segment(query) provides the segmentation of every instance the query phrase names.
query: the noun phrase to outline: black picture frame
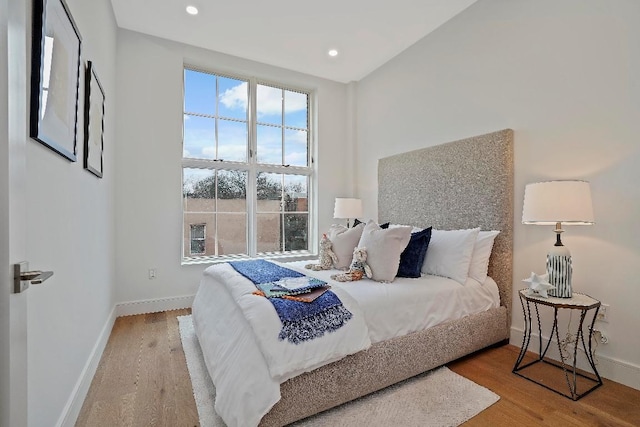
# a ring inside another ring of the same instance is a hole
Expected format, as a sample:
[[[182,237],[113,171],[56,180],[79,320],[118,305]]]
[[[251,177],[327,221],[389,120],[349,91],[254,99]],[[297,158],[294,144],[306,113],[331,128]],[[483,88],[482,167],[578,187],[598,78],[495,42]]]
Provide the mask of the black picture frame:
[[[33,5],[32,56],[30,115],[30,137],[71,161],[77,161],[77,130],[81,48],[81,37],[67,5],[63,0],[34,0]]]
[[[105,105],[105,93],[92,61],[87,61],[85,73],[84,123],[84,168],[100,178],[103,178],[104,125]]]

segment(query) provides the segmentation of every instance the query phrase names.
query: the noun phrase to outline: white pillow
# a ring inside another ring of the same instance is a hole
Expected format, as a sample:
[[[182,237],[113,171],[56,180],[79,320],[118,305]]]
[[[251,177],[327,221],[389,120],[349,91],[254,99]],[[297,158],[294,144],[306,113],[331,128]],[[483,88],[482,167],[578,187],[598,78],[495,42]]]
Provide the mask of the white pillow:
[[[358,224],[357,226],[350,228],[340,225],[332,225],[328,233],[328,236],[332,243],[332,249],[338,258],[338,262],[334,264],[334,268],[340,269],[349,267],[351,263],[354,249],[357,246],[366,224]]]
[[[469,269],[474,248],[480,228],[456,230],[432,230],[431,238],[422,272],[428,274],[448,277],[464,285],[469,275]]]
[[[493,230],[491,231],[480,231],[476,240],[469,269],[469,277],[483,284],[487,277],[489,260],[495,238],[500,232]]]
[[[411,227],[397,227],[386,229],[382,229],[373,221],[369,221],[365,227],[357,247],[366,248],[367,256],[367,263],[371,269],[372,273],[372,279],[376,281],[390,282],[394,280],[398,271],[401,254],[409,242],[411,237]]]

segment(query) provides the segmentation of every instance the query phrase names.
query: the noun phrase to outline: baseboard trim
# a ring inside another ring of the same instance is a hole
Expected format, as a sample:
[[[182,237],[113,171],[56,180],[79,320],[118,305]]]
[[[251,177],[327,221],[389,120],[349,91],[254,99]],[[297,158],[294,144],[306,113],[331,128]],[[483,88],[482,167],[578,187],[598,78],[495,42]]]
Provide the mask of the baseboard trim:
[[[601,377],[620,383],[638,390],[640,390],[640,366],[624,361],[603,355],[596,351],[596,357],[598,360],[597,369]],[[524,333],[523,329],[511,326],[510,343],[519,347],[522,345]],[[556,347],[552,344],[547,354],[550,358],[560,361],[559,353]],[[537,344],[538,334],[532,334],[532,340],[529,346],[529,350],[538,351]],[[587,366],[581,366],[579,362],[578,366],[584,369]],[[543,341],[549,338],[543,335]]]
[[[191,307],[194,299],[195,295],[194,295],[146,300],[141,300],[128,302],[118,303],[115,308],[117,317],[142,314],[159,312],[187,308]]]
[[[56,427],[73,427],[78,417],[103,353],[107,343],[116,318],[116,307],[114,306],[105,323],[92,350],[86,363],[57,423]]]

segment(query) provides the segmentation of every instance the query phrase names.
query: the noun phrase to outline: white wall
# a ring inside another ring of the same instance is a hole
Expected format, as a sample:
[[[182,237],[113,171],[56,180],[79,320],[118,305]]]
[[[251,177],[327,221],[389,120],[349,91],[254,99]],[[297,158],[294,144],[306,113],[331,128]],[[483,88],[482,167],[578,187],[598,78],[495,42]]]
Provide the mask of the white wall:
[[[520,281],[534,271],[543,273],[546,252],[553,242],[552,228],[521,225],[522,199],[525,184],[541,180],[578,178],[591,183],[597,224],[590,227],[568,227],[562,239],[574,256],[574,291],[584,292],[611,305],[610,323],[597,325],[609,335],[610,344],[598,347],[602,374],[640,389],[640,346],[637,274],[640,263],[640,185],[640,79],[640,3],[629,0],[535,0],[481,0],[358,83],[358,115],[358,195],[365,199],[365,213],[377,217],[377,160],[389,155],[506,128],[515,129],[515,233],[514,276],[515,290],[525,287]],[[513,329],[522,329],[523,319],[514,291]]]
[[[319,169],[318,189],[319,229],[327,229],[332,222],[333,200],[339,196],[351,196],[352,182],[348,167],[352,162],[350,151],[343,148],[348,144],[349,131],[347,127],[347,85],[341,84],[262,64],[121,29],[118,34],[118,125],[116,159],[116,249],[117,302],[126,302],[194,295],[205,265],[181,266],[182,218],[181,196],[182,116],[182,77],[184,63],[208,69],[256,77],[315,90],[317,95],[317,114],[319,119],[317,160]],[[157,268],[157,278],[148,280],[149,268]]]
[[[84,65],[82,69],[81,92],[79,108],[78,161],[73,164],[32,139],[27,141],[27,220],[29,227],[26,237],[28,259],[32,268],[54,271],[54,276],[43,284],[29,288],[28,337],[28,398],[30,426],[51,426],[63,420],[79,380],[114,306],[113,290],[115,262],[114,253],[115,243],[114,212],[116,87],[116,23],[109,0],[66,0],[82,37],[82,61],[92,60],[106,93],[104,178],[100,179],[83,169],[83,105]]]

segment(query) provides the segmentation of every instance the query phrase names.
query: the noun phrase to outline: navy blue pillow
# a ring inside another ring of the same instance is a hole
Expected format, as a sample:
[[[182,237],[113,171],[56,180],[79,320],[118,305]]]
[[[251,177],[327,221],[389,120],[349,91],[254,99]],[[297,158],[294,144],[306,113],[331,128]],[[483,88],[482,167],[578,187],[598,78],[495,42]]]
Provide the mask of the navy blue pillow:
[[[421,269],[425,259],[432,232],[432,226],[419,232],[413,233],[407,246],[401,254],[399,267],[397,277],[417,278],[421,277]]]

